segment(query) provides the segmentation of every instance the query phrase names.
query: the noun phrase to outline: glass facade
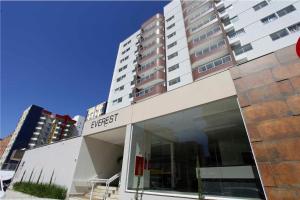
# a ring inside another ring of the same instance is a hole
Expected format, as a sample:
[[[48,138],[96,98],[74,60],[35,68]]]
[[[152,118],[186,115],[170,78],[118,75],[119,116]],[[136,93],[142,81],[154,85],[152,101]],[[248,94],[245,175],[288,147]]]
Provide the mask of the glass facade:
[[[196,171],[200,172],[200,187],[202,195],[254,198],[264,199],[263,193],[246,132],[236,98],[228,98],[197,107],[174,113],[164,116],[133,124],[130,157],[130,167],[128,179],[128,189],[137,189],[138,178],[134,174],[136,156],[141,156],[145,158],[144,169],[144,173],[140,181],[140,189],[146,191],[165,193],[192,194],[197,195],[198,191],[198,183]]]

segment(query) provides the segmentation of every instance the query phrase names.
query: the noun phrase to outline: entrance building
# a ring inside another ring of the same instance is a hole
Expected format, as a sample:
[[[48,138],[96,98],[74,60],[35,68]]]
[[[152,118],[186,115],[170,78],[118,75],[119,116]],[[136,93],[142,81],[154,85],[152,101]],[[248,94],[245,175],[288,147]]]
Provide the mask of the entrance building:
[[[119,199],[133,199],[138,186],[143,199],[196,199],[198,195],[198,178],[200,178],[201,192],[207,199],[222,199],[226,198],[249,199],[265,199],[264,192],[253,155],[236,94],[235,88],[229,71],[227,70],[177,89],[107,114],[95,119],[86,122],[83,131],[83,140],[78,158],[70,193],[88,192],[89,188],[86,183],[96,177],[100,179],[108,179],[120,171],[119,190]],[[144,159],[143,174],[139,181],[135,174],[136,156],[140,156]],[[200,171],[200,177],[196,175],[196,170]]]

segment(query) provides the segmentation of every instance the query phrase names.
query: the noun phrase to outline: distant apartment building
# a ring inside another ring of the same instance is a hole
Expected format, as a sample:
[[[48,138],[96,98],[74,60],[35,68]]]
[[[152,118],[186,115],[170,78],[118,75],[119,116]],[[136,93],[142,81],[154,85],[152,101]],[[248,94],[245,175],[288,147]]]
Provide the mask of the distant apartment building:
[[[52,143],[64,139],[74,136],[74,132],[78,131],[75,129],[75,125],[76,121],[71,118],[67,115],[52,114],[52,113],[46,110],[43,110],[34,132],[33,133],[30,143],[28,145],[29,148],[33,148],[38,146]]]
[[[89,120],[94,119],[100,116],[105,114],[106,112],[107,102],[103,102],[99,104],[88,109],[87,112],[86,120]]]
[[[13,169],[15,168],[19,160],[11,159],[12,158],[13,158],[15,153],[19,151],[20,152],[24,151],[28,146],[31,140],[33,133],[41,115],[43,108],[35,105],[32,105],[25,110],[20,118],[18,123],[4,152],[1,157],[0,162],[0,168]]]
[[[67,115],[54,114],[48,111],[41,107],[34,105],[30,105],[23,113],[18,123],[16,128],[12,134],[10,139],[1,157],[0,164],[0,168],[14,168],[22,157],[23,153],[26,149],[34,148],[43,145],[52,143],[72,137],[78,135],[78,131],[76,125],[77,122],[71,118]],[[80,127],[81,131],[83,122],[81,120]]]
[[[228,1],[180,1],[174,0],[165,6],[163,14],[157,14],[142,24],[140,29],[124,41],[120,43],[113,76],[108,101],[107,112],[111,112],[156,95],[166,92],[227,69],[235,65],[246,62],[283,48],[294,44],[299,35],[300,24],[299,19],[300,11],[300,1],[294,1]]]

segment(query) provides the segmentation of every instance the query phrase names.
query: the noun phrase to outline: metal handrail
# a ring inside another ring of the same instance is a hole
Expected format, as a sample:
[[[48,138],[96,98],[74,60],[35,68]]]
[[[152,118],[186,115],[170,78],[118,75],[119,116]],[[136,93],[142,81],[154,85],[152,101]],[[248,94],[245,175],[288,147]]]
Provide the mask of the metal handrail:
[[[92,200],[93,193],[95,184],[100,183],[105,183],[105,189],[104,200],[106,200],[107,196],[108,196],[108,192],[110,185],[110,183],[114,181],[119,178],[121,173],[119,173],[115,174],[115,175],[108,179],[99,179],[95,177],[95,178],[89,180],[89,181],[92,185],[92,187],[90,195],[90,200]]]

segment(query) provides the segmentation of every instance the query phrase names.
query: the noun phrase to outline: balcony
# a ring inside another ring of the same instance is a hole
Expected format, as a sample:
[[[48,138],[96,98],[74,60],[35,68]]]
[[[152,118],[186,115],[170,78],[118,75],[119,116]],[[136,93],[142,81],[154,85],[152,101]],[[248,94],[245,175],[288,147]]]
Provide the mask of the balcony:
[[[148,26],[153,22],[159,20],[164,20],[164,18],[162,14],[157,14],[155,15],[148,20],[144,23],[143,24],[141,28],[145,30],[145,28],[146,30]]]
[[[165,88],[164,83],[160,83],[158,84],[145,89],[139,91],[135,93],[134,97],[134,101],[136,102],[142,100],[144,100],[152,96],[160,94],[166,92],[166,86]]]
[[[192,24],[198,20],[201,19],[207,15],[207,14],[212,13],[213,9],[214,11],[212,4],[208,4],[206,7],[192,15],[193,14],[187,14],[185,20],[185,24],[188,26]]]
[[[155,59],[157,60],[153,60],[153,61],[148,63],[148,64],[141,66],[140,65],[137,69],[137,75],[140,75],[146,73],[151,73],[155,71],[156,70],[157,70],[161,69],[165,67],[165,61],[162,59]]]
[[[36,141],[37,141],[37,137],[32,137],[31,140]]]
[[[211,29],[211,30],[205,33],[194,38],[192,41],[188,42],[188,45],[189,49],[192,49],[209,41],[209,39],[213,38],[219,35],[220,35],[221,31],[221,28],[218,26]]]
[[[198,67],[194,68],[192,73],[193,75],[193,79],[196,80],[214,72],[225,69],[233,65],[233,63],[230,55],[226,55],[226,56],[217,59],[211,62],[205,64]]]
[[[199,10],[199,8],[203,6],[204,4],[208,3],[208,1],[198,2],[200,1],[195,1],[191,3],[190,4],[185,6],[183,9],[183,15],[185,19],[188,15],[189,15],[193,13],[194,11]]]
[[[220,0],[219,2],[215,2],[215,5],[217,9],[219,9],[223,7],[224,7],[224,1]]]
[[[225,19],[229,17],[229,15],[227,11],[226,10],[225,8],[224,10],[223,10],[218,13],[220,18],[223,19]]]
[[[201,21],[196,26],[192,27],[187,30],[187,37],[188,37],[199,31],[204,28],[216,22],[217,22],[217,18],[215,14],[213,15],[212,15]]]
[[[143,77],[137,80],[136,87],[136,88],[141,89],[147,88],[160,82],[165,80],[165,72],[161,71],[157,71],[153,73]]]
[[[47,118],[45,116],[41,116],[40,118],[41,120],[45,120]]]
[[[39,121],[38,124],[42,125],[45,124],[43,121]]]
[[[42,127],[39,126],[35,128],[38,130],[42,130]]]
[[[163,47],[159,47],[161,48],[156,48],[158,49],[154,50],[150,53],[144,56],[142,56],[138,62],[139,64],[143,64],[148,60],[151,58],[153,58],[157,56],[157,57],[161,55],[163,56],[165,53],[165,51]]]
[[[190,56],[192,64],[196,63],[196,62],[201,60],[202,62],[206,60],[210,60],[208,59],[211,55],[219,53],[223,54],[222,53],[227,50],[226,49],[225,40],[224,40],[219,41],[219,42],[209,46],[203,49],[197,51]]]
[[[40,133],[38,132],[33,132],[34,135],[40,135]]]
[[[233,25],[230,21],[228,22],[229,21],[223,23],[223,27],[226,32],[228,32],[234,29],[234,26]]]

